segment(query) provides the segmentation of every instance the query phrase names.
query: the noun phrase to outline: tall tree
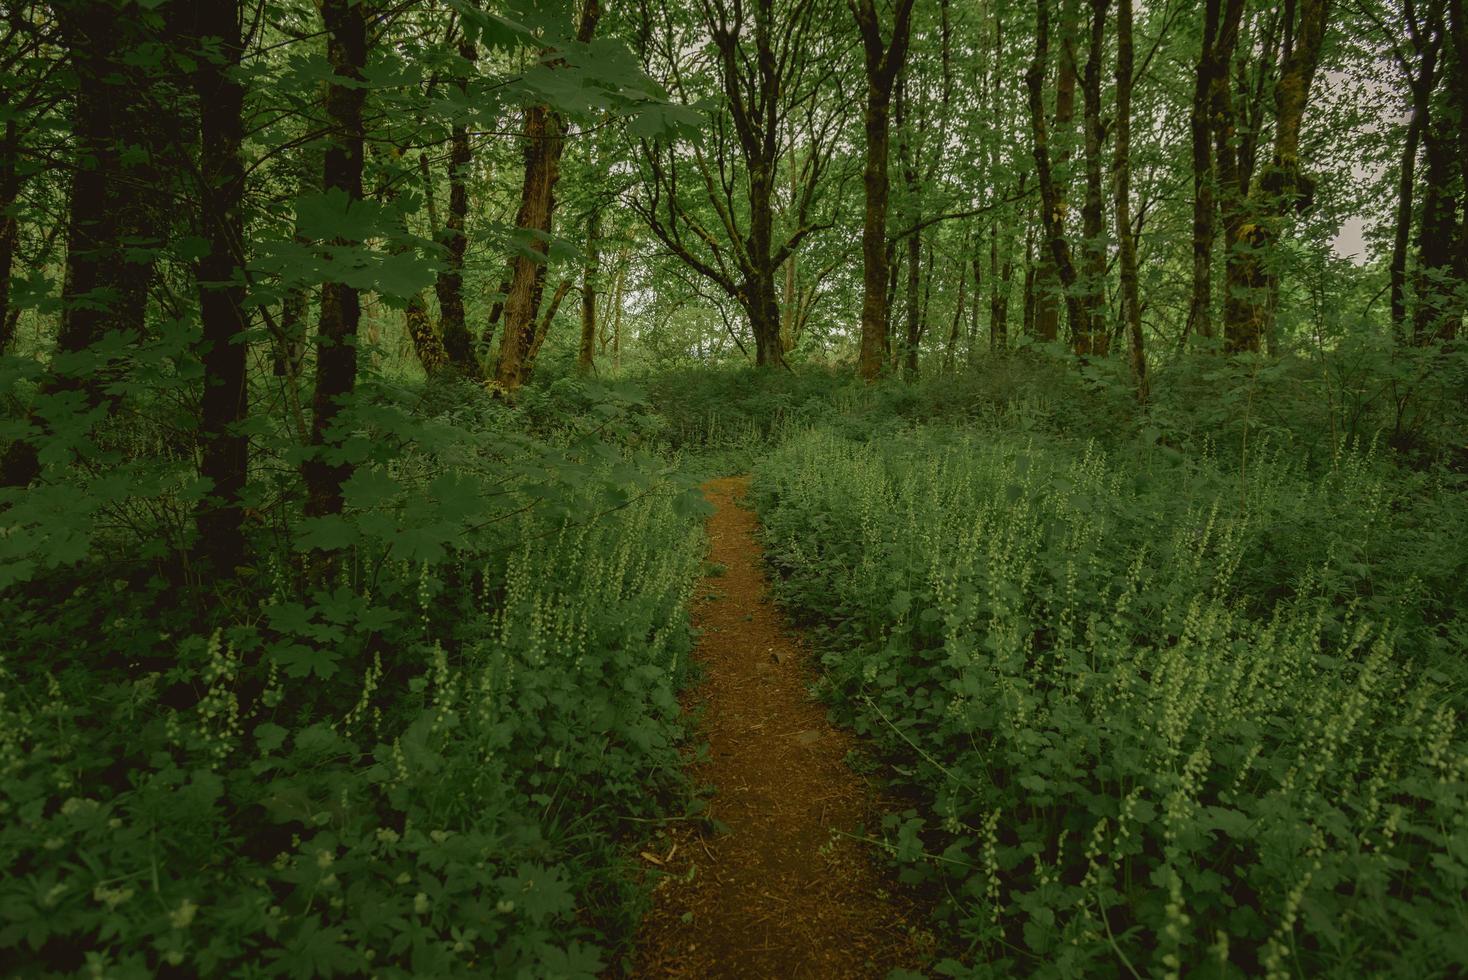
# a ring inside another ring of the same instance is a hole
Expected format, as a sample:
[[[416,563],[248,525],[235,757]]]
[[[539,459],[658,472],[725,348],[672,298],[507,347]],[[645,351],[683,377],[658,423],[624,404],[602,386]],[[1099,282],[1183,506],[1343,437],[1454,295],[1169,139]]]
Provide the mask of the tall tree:
[[[1084,132],[1085,197],[1082,209],[1082,247],[1080,285],[1080,303],[1084,319],[1079,323],[1072,321],[1072,347],[1078,355],[1106,356],[1110,335],[1105,314],[1105,284],[1108,261],[1108,244],[1105,231],[1103,183],[1103,146],[1107,129],[1102,120],[1102,64],[1105,41],[1105,26],[1110,0],[1091,0],[1086,63],[1082,81]]]
[[[126,0],[57,0],[52,8],[74,77],[71,134],[74,148],[66,229],[67,254],[55,359],[40,389],[40,398],[80,396],[65,414],[73,418],[85,417],[116,396],[106,394],[113,368],[83,363],[81,355],[109,335],[121,339],[141,339],[157,252],[167,233],[159,168],[166,140],[150,97],[169,91],[169,82],[158,75],[156,47],[170,29],[171,4],[157,5],[145,12]],[[0,463],[0,486],[26,486],[40,474],[36,439],[53,433],[52,422],[41,412],[31,415],[35,434],[12,442]]]
[[[357,337],[361,316],[359,289],[340,280],[323,283],[318,324],[316,378],[312,401],[311,454],[301,466],[307,493],[306,514],[315,517],[341,513],[343,506],[343,485],[354,470],[350,461],[335,459],[333,450],[344,436],[334,425],[345,403],[355,389],[357,373]],[[348,205],[362,199],[365,85],[363,72],[366,65],[368,0],[317,0],[327,37],[327,57],[333,73],[324,95],[328,134],[324,158],[322,188],[328,194],[339,193]],[[361,243],[343,236],[331,242],[334,248],[349,249]]]
[[[202,326],[200,355],[204,370],[204,388],[200,411],[200,472],[210,485],[196,512],[197,554],[204,567],[216,575],[228,575],[245,560],[242,496],[247,478],[249,441],[241,426],[249,408],[246,357],[245,271],[243,206],[244,172],[242,162],[244,86],[237,75],[243,52],[240,0],[215,0],[194,8],[195,70],[192,77],[199,104],[200,158],[200,226],[209,251],[196,264]]]
[[[1225,305],[1225,347],[1231,352],[1258,351],[1264,342],[1272,343],[1275,333],[1278,280],[1273,253],[1292,215],[1309,204],[1312,181],[1303,174],[1299,154],[1301,129],[1327,26],[1328,0],[1301,0],[1284,8],[1282,59],[1273,87],[1274,133],[1272,156],[1251,187],[1242,209],[1247,220],[1234,228],[1235,237],[1230,243],[1227,295]]]
[[[587,220],[586,261],[583,271],[581,290],[581,331],[577,364],[581,373],[591,373],[595,366],[594,362],[597,332],[597,291],[596,280],[600,273],[599,263],[600,255],[600,210],[594,206]]]
[[[910,226],[901,238],[906,254],[905,270],[904,329],[898,335],[894,363],[901,366],[909,381],[917,375],[919,349],[924,324],[920,307],[923,234],[920,210],[921,189],[913,135],[918,126],[908,121],[908,87],[904,78],[897,86],[895,116],[899,132],[898,156],[904,185],[906,205],[904,219]]]
[[[532,104],[525,109],[522,133],[524,144],[524,173],[516,229],[524,237],[512,262],[512,274],[503,309],[504,324],[494,378],[504,391],[513,392],[523,384],[533,363],[532,348],[536,346],[536,316],[539,311],[555,205],[555,191],[560,175],[560,161],[565,145],[565,121],[560,113],[544,104]],[[591,40],[602,11],[598,0],[584,0],[575,29],[574,40],[583,45]]]
[[[1416,166],[1421,147],[1423,131],[1430,121],[1432,94],[1437,82],[1437,65],[1445,31],[1444,0],[1429,0],[1426,8],[1420,8],[1415,0],[1405,0],[1401,12],[1406,29],[1406,41],[1369,5],[1362,5],[1362,10],[1374,20],[1376,28],[1389,40],[1394,60],[1410,93],[1410,102],[1398,175],[1398,191],[1396,215],[1389,270],[1390,308],[1393,323],[1399,335],[1404,333],[1407,310],[1407,271],[1416,184]]]
[[[848,105],[840,86],[839,51],[826,35],[824,0],[795,0],[777,5],[771,0],[719,2],[699,0],[699,26],[713,42],[708,62],[699,61],[698,74],[712,74],[718,103],[703,145],[646,144],[649,169],[648,196],[633,204],[666,249],[734,301],[745,314],[754,337],[758,367],[777,367],[785,364],[776,273],[809,235],[831,223],[813,218],[813,206],[839,140]],[[789,230],[777,236],[774,205],[790,118],[803,126],[799,186]],[[658,54],[676,91],[688,99],[694,82],[684,73],[685,37],[668,30]],[[685,189],[691,180],[703,189],[699,203]],[[711,209],[715,224],[710,226],[701,205]]]
[[[1458,228],[1455,275],[1459,297],[1458,311],[1460,320],[1468,303],[1468,234],[1468,12],[1464,0],[1449,0],[1449,22],[1455,58],[1450,83],[1451,100],[1457,120],[1457,157],[1459,161],[1459,199],[1462,218]]]
[[[873,0],[847,0],[861,34],[867,89],[863,121],[866,140],[863,179],[865,198],[862,236],[863,288],[858,374],[871,382],[881,373],[889,315],[887,303],[888,260],[887,241],[887,215],[890,183],[888,172],[890,137],[890,109],[895,81],[902,71],[909,42],[913,0],[894,0],[890,41],[883,39],[882,25]]]
[[[1193,268],[1191,298],[1185,333],[1189,331],[1210,339],[1214,332],[1212,314],[1212,270],[1217,208],[1214,190],[1216,179],[1213,156],[1213,127],[1211,122],[1210,99],[1215,80],[1228,69],[1217,48],[1221,0],[1204,0],[1201,48],[1195,72],[1190,118],[1193,192]],[[1235,5],[1242,6],[1242,0],[1231,0]]]
[[[1123,317],[1127,330],[1131,363],[1139,401],[1145,403],[1150,395],[1140,308],[1136,241],[1132,226],[1131,198],[1131,121],[1134,75],[1133,0],[1118,0],[1115,123],[1112,170],[1113,175],[1114,215],[1119,248],[1119,275]]]
[[[1424,161],[1424,190],[1418,237],[1415,285],[1414,337],[1418,343],[1455,339],[1463,314],[1462,282],[1454,273],[1460,263],[1459,239],[1465,232],[1457,216],[1460,206],[1468,201],[1463,189],[1466,163],[1462,155],[1465,114],[1461,76],[1467,51],[1462,50],[1462,2],[1454,5],[1451,41],[1446,49],[1444,80],[1421,127]]]
[[[0,41],[0,100],[6,107],[3,129],[0,133],[0,357],[7,352],[13,339],[19,310],[12,310],[10,302],[13,274],[20,244],[20,223],[17,211],[25,178],[22,172],[22,149],[26,136],[38,126],[58,97],[53,77],[60,60],[52,60],[49,68],[36,72],[26,72],[27,62],[37,59],[55,43],[55,31],[36,2],[13,2],[8,4],[3,37]]]
[[[1065,194],[1056,179],[1052,163],[1050,129],[1046,121],[1044,86],[1047,70],[1050,36],[1049,3],[1045,0],[1038,0],[1035,51],[1026,75],[1036,169],[1041,198],[1040,209],[1044,240],[1043,249],[1057,276],[1066,302],[1070,323],[1074,325],[1084,322],[1085,316],[1076,288],[1078,278],[1065,228]],[[1038,306],[1044,295],[1037,296],[1036,333],[1043,339],[1054,339],[1053,326],[1045,326],[1040,319],[1048,314]]]
[[[1054,215],[1055,227],[1063,231],[1069,212],[1069,164],[1072,154],[1072,131],[1075,114],[1075,98],[1079,75],[1075,48],[1080,0],[1060,0],[1060,43],[1052,125],[1046,128],[1048,170],[1051,174],[1049,204],[1042,209],[1041,230],[1048,229],[1046,214]],[[1067,286],[1046,232],[1034,273],[1033,316],[1032,324],[1035,335],[1044,342],[1057,339],[1062,303],[1069,312],[1079,310],[1067,294],[1074,288],[1075,274],[1072,266],[1071,283]],[[1046,0],[1037,0],[1037,13],[1045,18],[1046,64],[1040,78],[1042,89],[1048,72],[1049,28],[1049,6]],[[1042,200],[1046,193],[1041,187]],[[1037,29],[1037,47],[1040,42]]]
[[[15,118],[5,120],[3,133],[0,137],[0,357],[6,353],[12,340],[12,331],[10,327],[10,300],[14,260],[19,238],[19,222],[14,212],[21,185],[19,170],[19,124]]]
[[[467,182],[472,158],[467,122],[460,116],[451,125],[448,165],[449,193],[448,209],[438,238],[446,254],[445,266],[438,276],[435,285],[440,314],[440,334],[448,365],[462,376],[471,380],[480,380],[483,374],[466,321],[464,290],[464,261],[468,243],[466,228],[469,206]],[[465,40],[458,45],[454,84],[464,102],[468,102],[469,80],[477,59],[476,45]]]

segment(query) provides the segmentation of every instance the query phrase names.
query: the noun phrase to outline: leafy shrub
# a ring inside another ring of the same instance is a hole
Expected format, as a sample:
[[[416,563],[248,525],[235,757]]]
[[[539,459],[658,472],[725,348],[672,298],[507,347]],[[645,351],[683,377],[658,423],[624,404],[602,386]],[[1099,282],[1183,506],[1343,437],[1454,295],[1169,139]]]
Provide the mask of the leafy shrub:
[[[887,819],[887,845],[908,876],[937,887],[956,952],[938,971],[953,976],[1136,974],[1448,976],[1468,966],[1464,896],[1468,881],[1468,744],[1459,727],[1465,704],[1462,550],[1422,547],[1424,523],[1443,541],[1461,540],[1468,523],[1460,495],[1439,499],[1446,477],[1398,473],[1365,454],[1341,455],[1319,476],[1267,448],[1242,473],[1144,441],[1110,457],[1097,448],[1021,436],[927,428],[861,445],[820,430],[795,438],[757,469],[756,493],[786,601],[818,624],[836,710],[880,744],[919,805]]]
[[[686,601],[703,556],[697,497],[648,458],[630,456],[572,426],[551,445],[521,434],[522,425],[488,401],[456,403],[455,417],[417,418],[388,391],[369,392],[353,409],[367,455],[348,487],[348,515],[272,528],[296,549],[341,548],[341,574],[325,588],[303,584],[290,553],[266,546],[244,589],[197,608],[195,586],[164,576],[168,564],[128,554],[129,536],[91,518],[135,503],[136,484],[103,486],[98,477],[72,473],[73,497],[94,501],[68,555],[45,557],[47,493],[11,499],[5,522],[34,537],[6,541],[10,586],[0,596],[0,869],[0,955],[17,975],[451,976],[595,977],[634,923],[640,900],[618,868],[634,818],[651,818],[681,788],[677,692],[687,663]]]

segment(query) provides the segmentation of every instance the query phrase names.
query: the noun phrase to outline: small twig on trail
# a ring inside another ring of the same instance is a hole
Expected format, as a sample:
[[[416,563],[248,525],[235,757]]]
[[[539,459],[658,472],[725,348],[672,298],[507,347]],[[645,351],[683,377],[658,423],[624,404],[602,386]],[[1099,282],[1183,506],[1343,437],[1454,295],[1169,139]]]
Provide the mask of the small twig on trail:
[[[895,725],[867,694],[861,697],[869,707],[873,709],[886,724],[923,758],[945,775],[960,785],[961,785],[978,795],[978,790],[965,780],[960,778],[950,770],[944,766],[918,745],[904,732]]]
[[[894,846],[889,844],[885,841],[867,836],[851,833],[832,826],[831,831],[836,834],[890,851],[895,850]],[[924,851],[920,851],[921,856],[928,859],[956,865],[974,871],[982,871],[982,868],[956,859]]]

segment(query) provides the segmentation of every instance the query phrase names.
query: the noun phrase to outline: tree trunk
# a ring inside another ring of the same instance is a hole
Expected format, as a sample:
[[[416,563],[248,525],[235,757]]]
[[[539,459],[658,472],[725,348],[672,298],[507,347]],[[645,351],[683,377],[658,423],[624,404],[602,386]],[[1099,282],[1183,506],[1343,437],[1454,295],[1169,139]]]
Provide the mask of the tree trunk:
[[[430,379],[437,377],[448,366],[448,356],[441,338],[431,319],[423,293],[419,291],[408,297],[404,317],[404,324],[410,343],[419,362]],[[395,249],[400,254],[405,253],[412,247],[409,243],[410,231],[407,213],[400,210],[398,222],[403,241]],[[383,190],[386,200],[392,202],[398,195],[389,183]]]
[[[1034,244],[1035,225],[1033,221],[1029,221],[1026,228],[1025,247],[1025,265],[1022,286],[1022,334],[1027,337],[1036,337],[1036,260]]]
[[[243,110],[245,91],[236,73],[243,53],[238,0],[213,0],[196,8],[197,67],[193,79],[200,106],[200,224],[209,249],[196,266],[202,324],[201,358],[204,375],[199,434],[201,456],[200,473],[211,487],[196,509],[197,557],[203,567],[216,576],[229,577],[245,560],[242,498],[248,470],[248,436],[239,429],[248,412],[245,332],[249,329],[244,304],[243,206],[244,174],[240,153],[244,135]]]
[[[597,332],[596,300],[597,296],[595,279],[599,272],[599,243],[600,229],[599,212],[594,209],[588,219],[586,252],[587,263],[583,271],[581,295],[581,334],[578,355],[578,370],[585,375],[593,372]]]
[[[1235,228],[1236,239],[1231,242],[1229,288],[1225,309],[1225,348],[1230,352],[1259,351],[1262,342],[1275,336],[1278,277],[1272,267],[1273,251],[1283,234],[1290,215],[1304,207],[1308,194],[1302,194],[1302,177],[1299,156],[1299,138],[1313,76],[1317,66],[1327,22],[1327,0],[1299,0],[1298,21],[1274,86],[1275,136],[1271,162],[1259,176],[1246,201],[1247,227]]]
[[[1209,104],[1215,180],[1214,188],[1224,233],[1225,267],[1226,275],[1223,306],[1225,322],[1230,318],[1240,266],[1240,251],[1248,246],[1242,239],[1247,222],[1246,199],[1252,166],[1252,152],[1238,132],[1233,90],[1228,71],[1237,46],[1245,0],[1227,0],[1224,15],[1218,27],[1214,49],[1220,70],[1210,76]]]
[[[482,380],[483,374],[466,321],[463,270],[468,241],[466,230],[468,207],[467,176],[473,158],[466,123],[456,122],[451,128],[448,174],[450,193],[445,223],[439,237],[446,253],[446,266],[437,277],[435,288],[439,304],[442,346],[450,367],[463,377],[476,381]],[[476,61],[477,53],[474,44],[462,43],[457,53],[465,65],[455,82],[459,92],[467,97],[469,72]]]
[[[902,240],[905,253],[904,322],[896,359],[908,380],[915,380],[918,371],[917,352],[921,334],[920,290],[922,278],[921,255],[921,231],[913,230]],[[907,196],[908,205],[904,219],[915,225],[921,220],[914,206],[919,194],[917,171],[909,138],[910,131],[906,123],[907,86],[905,78],[896,88],[896,122],[899,133],[898,155]]]
[[[61,316],[56,342],[58,355],[79,354],[111,334],[139,339],[143,333],[155,251],[163,242],[165,225],[157,164],[167,146],[157,117],[144,94],[159,80],[136,66],[137,49],[154,40],[131,36],[127,22],[118,20],[111,4],[94,0],[60,0],[52,6],[76,81],[71,134],[74,151]],[[80,376],[54,364],[40,385],[40,398],[63,392],[81,392],[86,409],[101,405],[113,371],[105,368]],[[0,486],[26,486],[39,475],[38,447],[31,437],[12,441],[0,463]],[[50,428],[32,412],[29,419],[46,435]]]
[[[966,362],[970,367],[975,363],[978,344],[980,317],[980,310],[982,303],[982,285],[981,259],[976,253],[971,260],[971,270],[973,281],[973,293],[969,308],[970,319],[966,357]]]
[[[966,282],[968,277],[968,270],[960,260],[957,267],[957,294],[954,312],[948,338],[945,356],[945,370],[950,372],[954,370],[956,359],[956,353],[964,311]]]
[[[865,204],[862,244],[863,254],[863,297],[858,374],[869,382],[879,377],[885,358],[890,312],[888,296],[889,254],[887,247],[887,213],[890,187],[888,169],[890,138],[890,107],[894,83],[904,67],[910,34],[910,15],[914,0],[896,0],[891,41],[884,43],[874,0],[850,0],[849,5],[861,31],[867,87],[865,115],[866,155],[863,177]]]
[[[501,320],[505,304],[512,284],[513,268],[513,262],[511,262],[510,276],[501,281],[497,292],[494,297],[492,305],[480,338],[480,350],[488,352],[492,349],[494,337],[497,326]]]
[[[1056,87],[1053,126],[1054,136],[1063,141],[1055,160],[1062,172],[1052,181],[1054,208],[1058,209],[1057,223],[1063,229],[1068,211],[1068,190],[1069,178],[1065,171],[1071,156],[1069,137],[1075,114],[1075,93],[1078,80],[1078,73],[1074,47],[1074,38],[1078,16],[1077,0],[1061,0],[1061,49]],[[1040,250],[1038,265],[1033,271],[1033,335],[1042,341],[1049,342],[1057,339],[1062,301],[1067,289],[1060,276],[1048,238]],[[1046,25],[1048,49],[1048,7],[1043,13]]]
[[[1428,36],[1415,38],[1419,62],[1415,76],[1405,64],[1412,91],[1412,113],[1406,124],[1406,145],[1402,149],[1402,166],[1398,181],[1398,199],[1396,203],[1396,231],[1392,238],[1392,265],[1390,269],[1390,287],[1392,291],[1392,323],[1399,335],[1405,332],[1406,314],[1406,258],[1412,233],[1412,197],[1417,186],[1417,154],[1421,147],[1423,129],[1430,123],[1433,88],[1437,83],[1437,55],[1443,43],[1443,22],[1438,8],[1427,17]]]
[[[620,372],[621,362],[621,330],[623,314],[623,305],[627,265],[625,264],[619,269],[613,303],[612,345],[613,367],[614,372]]]
[[[1465,12],[1465,0],[1448,0],[1451,37],[1455,54],[1454,71],[1449,80],[1450,91],[1459,123],[1457,127],[1457,159],[1459,163],[1459,205],[1465,215],[1458,229],[1455,274],[1459,298],[1457,315],[1461,323],[1468,297],[1463,294],[1468,288],[1468,16]]]
[[[796,346],[801,322],[798,299],[798,252],[791,252],[784,265],[784,293],[782,303],[782,354],[790,354]],[[798,174],[799,164],[793,120],[789,127],[789,159],[787,167],[788,185],[792,210],[797,209],[797,198],[799,190]]]
[[[1006,241],[1004,262],[1000,264],[997,243],[998,225],[990,229],[994,232],[990,244],[990,348],[995,351],[1007,349],[1008,343],[1009,295],[1013,268],[1013,238]],[[1030,286],[1027,275],[1026,289]]]
[[[332,462],[325,457],[344,436],[334,427],[344,403],[354,391],[357,371],[357,335],[361,314],[359,290],[342,282],[326,282],[322,287],[318,325],[316,378],[312,401],[311,454],[301,467],[307,493],[305,512],[310,518],[338,514],[343,510],[343,485],[354,469],[350,462]],[[364,87],[362,72],[367,58],[366,3],[349,0],[321,0],[320,8],[327,35],[327,55],[333,74],[324,98],[330,137],[323,164],[323,190],[343,192],[349,202],[362,200]],[[332,245],[349,248],[359,243],[348,239],[336,239]]]
[[[408,297],[404,313],[404,326],[410,344],[427,377],[431,379],[437,377],[448,366],[448,356],[440,336],[431,319],[423,292],[419,291]],[[393,247],[394,254],[407,254],[413,247],[411,241],[412,235],[407,212],[397,207],[400,239]],[[399,198],[396,184],[388,173],[379,188],[378,193],[386,203],[393,204]],[[431,197],[431,180],[426,155],[420,155],[426,196]],[[430,235],[437,226],[436,208],[429,207]],[[402,156],[402,147],[396,147],[398,155]]]
[[[14,257],[18,246],[19,222],[11,210],[19,196],[20,184],[18,169],[18,129],[16,119],[6,120],[3,139],[0,143],[0,358],[7,353],[12,342],[14,329],[10,315],[10,299]]]
[[[305,324],[309,306],[309,295],[303,287],[289,288],[281,301],[278,336],[272,337],[272,372],[275,377],[288,378],[292,383],[298,380],[304,363],[306,329]]]
[[[1414,339],[1423,345],[1435,339],[1455,339],[1461,314],[1458,309],[1453,273],[1457,257],[1457,191],[1462,179],[1463,162],[1456,158],[1458,138],[1456,112],[1437,113],[1426,125],[1423,135],[1425,153],[1424,192],[1417,250],[1418,258],[1415,280],[1416,304],[1414,319]]]
[[[921,239],[917,232],[907,239],[907,267],[905,313],[905,332],[902,348],[904,367],[904,375],[907,380],[916,380],[919,369],[918,357],[923,324],[921,317],[920,299],[921,273]]]
[[[573,287],[573,281],[568,278],[560,281],[552,297],[551,302],[540,319],[525,358],[525,373],[527,377],[531,371],[556,315],[564,298]]]
[[[528,379],[531,358],[527,356],[535,340],[535,330],[548,253],[548,239],[552,231],[560,159],[565,145],[563,119],[545,105],[532,105],[525,110],[523,134],[525,140],[523,189],[515,228],[531,236],[519,244],[526,251],[513,257],[511,281],[504,305],[504,325],[495,372],[495,381],[506,393],[514,393]],[[576,37],[582,44],[590,41],[601,13],[598,0],[585,0],[579,16]]]
[[[1036,6],[1038,11],[1035,54],[1026,74],[1033,139],[1033,149],[1041,198],[1040,210],[1045,240],[1045,250],[1057,276],[1064,296],[1071,325],[1084,323],[1084,311],[1076,291],[1077,274],[1064,227],[1065,202],[1062,190],[1057,185],[1052,169],[1048,126],[1045,117],[1043,92],[1049,41],[1049,13],[1047,4],[1041,3]],[[1036,331],[1043,340],[1054,340],[1054,322],[1046,323],[1043,318],[1049,315],[1038,303],[1046,298],[1043,288],[1037,298]]]
[[[750,212],[747,242],[748,267],[739,290],[739,300],[750,322],[756,345],[756,367],[779,367],[785,364],[781,339],[781,313],[775,281],[776,268],[773,259],[773,195],[774,159],[750,160],[748,179]],[[767,149],[774,145],[766,142]]]
[[[1130,189],[1130,125],[1134,64],[1133,13],[1132,0],[1118,0],[1117,24],[1116,99],[1115,140],[1113,150],[1114,214],[1119,246],[1120,285],[1123,317],[1128,332],[1132,371],[1139,401],[1145,405],[1150,394],[1140,310],[1136,243],[1131,224]]]
[[[1083,78],[1085,170],[1086,192],[1082,211],[1083,233],[1081,291],[1080,301],[1085,319],[1079,324],[1072,323],[1072,346],[1078,356],[1106,356],[1110,337],[1105,316],[1105,282],[1107,266],[1107,243],[1105,233],[1102,159],[1105,130],[1101,118],[1101,65],[1104,49],[1105,19],[1110,0],[1090,0],[1091,12],[1087,61]]]
[[[1217,46],[1221,0],[1205,0],[1201,53],[1196,70],[1190,120],[1193,190],[1193,277],[1190,309],[1185,329],[1205,338],[1213,337],[1211,272],[1213,247],[1216,235],[1214,218],[1217,210],[1214,191],[1215,180],[1210,103],[1212,88],[1227,66],[1220,61]]]
[[[512,261],[513,275],[504,306],[504,324],[496,369],[496,379],[503,389],[512,392],[519,388],[526,376],[524,360],[534,336],[535,317],[539,306],[538,285],[547,259],[548,243],[544,237],[551,228],[554,186],[558,178],[558,166],[564,139],[560,132],[561,121],[558,115],[544,106],[537,105],[526,108],[524,125],[525,163],[520,207],[516,220],[516,229],[541,232],[536,236],[519,244],[530,254],[517,254]]]

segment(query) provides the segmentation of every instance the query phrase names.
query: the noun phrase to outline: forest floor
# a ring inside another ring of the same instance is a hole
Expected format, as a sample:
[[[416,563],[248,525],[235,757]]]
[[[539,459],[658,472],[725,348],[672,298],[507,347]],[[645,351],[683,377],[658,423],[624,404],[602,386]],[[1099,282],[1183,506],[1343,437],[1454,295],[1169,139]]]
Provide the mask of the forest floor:
[[[812,676],[803,650],[768,593],[754,514],[741,504],[749,478],[734,477],[710,481],[703,489],[715,511],[708,520],[711,572],[700,584],[693,613],[700,637],[696,653],[705,677],[686,697],[685,708],[701,717],[701,733],[708,743],[708,756],[693,765],[693,780],[716,788],[707,814],[724,832],[685,830],[659,842],[666,854],[643,853],[643,860],[663,873],[639,939],[635,976],[718,978],[879,978],[895,967],[914,966],[921,957],[911,924],[921,920],[901,887],[874,867],[869,846],[849,835],[874,824],[871,787],[844,763],[854,739],[828,723],[826,710],[807,693]]]

